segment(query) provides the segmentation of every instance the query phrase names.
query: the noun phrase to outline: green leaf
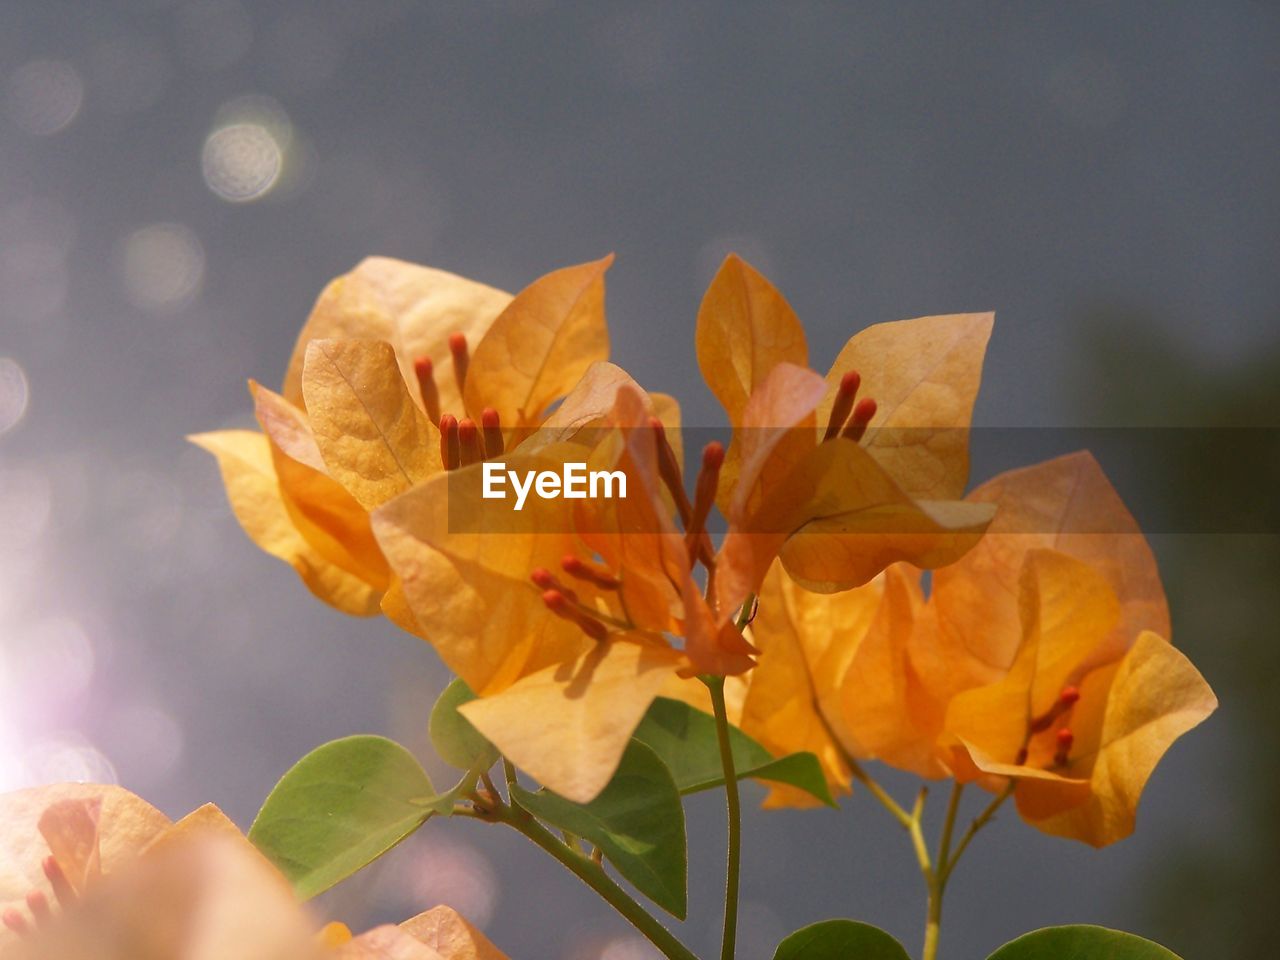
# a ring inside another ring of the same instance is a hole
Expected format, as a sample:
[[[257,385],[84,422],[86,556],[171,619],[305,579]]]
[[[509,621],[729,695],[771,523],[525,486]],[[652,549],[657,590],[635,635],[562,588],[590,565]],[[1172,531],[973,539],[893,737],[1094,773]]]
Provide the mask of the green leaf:
[[[780,943],[774,955],[774,960],[911,960],[904,948],[889,934],[871,925],[850,920],[836,919],[812,924],[791,934]]]
[[[452,766],[465,770],[488,770],[499,758],[499,752],[457,709],[477,697],[463,680],[456,679],[445,688],[432,709],[429,722],[429,735],[439,755]]]
[[[543,788],[535,793],[516,786],[511,789],[517,803],[538,818],[593,843],[625,879],[653,901],[681,920],[687,912],[687,850],[682,800],[668,769],[651,749],[633,740],[629,745],[612,780],[594,800],[586,804],[577,804]]]
[[[1096,926],[1082,925],[1070,925],[1043,929],[1027,934],[1007,944],[992,954],[989,960],[1179,960],[1176,954],[1157,944],[1137,936]]]
[[[686,794],[721,786],[724,781],[714,718],[680,701],[659,697],[654,701],[633,736],[654,750],[671,771],[680,792]],[[756,778],[788,784],[802,789],[829,806],[835,806],[818,760],[812,753],[803,752],[776,759],[760,744],[736,728],[730,728],[730,739],[737,779]]]
[[[434,813],[447,813],[452,807],[452,796],[437,797],[425,771],[407,749],[388,739],[368,734],[335,740],[312,751],[290,769],[271,792],[249,831],[249,839],[286,875],[300,898],[306,899],[324,891],[391,849],[422,825]]]

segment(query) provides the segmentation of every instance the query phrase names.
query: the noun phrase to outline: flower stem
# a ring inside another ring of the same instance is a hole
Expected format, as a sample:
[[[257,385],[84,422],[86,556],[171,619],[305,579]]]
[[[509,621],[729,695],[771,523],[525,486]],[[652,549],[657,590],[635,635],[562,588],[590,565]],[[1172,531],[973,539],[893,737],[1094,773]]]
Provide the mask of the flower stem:
[[[736,949],[736,933],[740,878],[741,838],[741,811],[738,785],[732,753],[724,688],[724,677],[707,677],[703,680],[709,688],[713,706],[726,793],[728,824],[728,841],[725,901],[721,960],[733,960]]]
[[[526,811],[513,802],[510,806],[502,803],[488,816],[470,814],[481,819],[489,819],[504,823],[516,830],[553,857],[593,890],[653,944],[668,960],[698,960],[695,954],[606,874],[602,866],[562,842]]]

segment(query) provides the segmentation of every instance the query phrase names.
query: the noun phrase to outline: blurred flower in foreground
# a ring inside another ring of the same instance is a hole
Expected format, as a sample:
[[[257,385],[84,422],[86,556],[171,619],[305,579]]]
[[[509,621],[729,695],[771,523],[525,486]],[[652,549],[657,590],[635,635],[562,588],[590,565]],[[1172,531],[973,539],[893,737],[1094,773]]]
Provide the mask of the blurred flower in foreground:
[[[812,749],[823,759],[829,778],[845,787],[850,780],[846,757],[878,759],[927,777],[949,776],[999,791],[1012,782],[1019,812],[1038,829],[1102,846],[1132,833],[1140,792],[1168,746],[1214,711],[1218,701],[1193,665],[1170,644],[1167,604],[1151,551],[1132,518],[1092,457],[1082,452],[1002,475],[977,488],[967,499],[997,505],[996,519],[978,546],[955,564],[935,572],[928,601],[922,600],[917,571],[898,566],[862,589],[825,598],[786,584],[774,573],[752,639],[763,651],[744,709],[743,726],[774,748]]]
[[[137,797],[118,787],[63,783],[0,796],[0,955],[7,960],[160,960],[290,960],[395,957],[410,960],[502,960],[503,954],[449,908],[436,908],[400,926],[381,927],[354,938],[342,924],[330,924],[317,932],[308,912],[298,904],[283,877],[213,805],[207,805],[175,823]]]

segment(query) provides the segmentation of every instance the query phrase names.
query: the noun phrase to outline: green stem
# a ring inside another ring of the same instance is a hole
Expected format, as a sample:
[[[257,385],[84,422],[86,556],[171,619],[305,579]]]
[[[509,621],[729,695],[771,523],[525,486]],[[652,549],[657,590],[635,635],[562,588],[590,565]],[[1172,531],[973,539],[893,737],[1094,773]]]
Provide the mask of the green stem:
[[[735,956],[737,919],[740,879],[741,835],[741,811],[738,785],[732,753],[723,677],[703,678],[710,691],[713,706],[726,793],[728,825],[728,841],[725,901],[721,960],[732,960]]]
[[[951,846],[955,823],[964,788],[963,784],[955,782],[952,789],[942,829],[935,865],[924,873],[927,891],[927,911],[922,956],[923,960],[936,960],[940,940],[942,909],[951,852]]]
[[[699,960],[688,948],[606,874],[602,866],[564,844],[521,807],[514,805],[510,806],[503,805],[494,812],[493,818],[515,829],[562,864],[610,905],[670,960]]]
[[[940,870],[941,881],[944,887],[953,870],[975,835],[993,818],[995,814],[1007,799],[1013,794],[1016,782],[1011,780],[1004,790],[996,796],[980,814],[975,818],[962,836],[953,853]]]

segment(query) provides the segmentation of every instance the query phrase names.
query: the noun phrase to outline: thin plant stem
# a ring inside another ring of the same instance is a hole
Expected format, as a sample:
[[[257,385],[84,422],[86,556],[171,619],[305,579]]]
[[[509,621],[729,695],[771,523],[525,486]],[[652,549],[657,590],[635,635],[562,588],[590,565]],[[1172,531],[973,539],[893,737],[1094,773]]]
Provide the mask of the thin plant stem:
[[[982,812],[978,814],[966,830],[956,847],[940,871],[942,883],[945,885],[951,873],[975,835],[989,822],[1007,799],[1013,794],[1016,783],[1011,780],[1004,790],[997,794]]]
[[[733,760],[724,688],[724,677],[709,677],[703,679],[710,691],[713,707],[726,792],[728,827],[728,841],[724,914],[721,960],[734,960],[736,949],[736,937],[740,876],[741,842],[741,811],[738,784]]]
[[[607,875],[601,865],[562,842],[526,811],[513,802],[510,806],[501,803],[492,810],[483,813],[461,809],[454,812],[458,815],[503,823],[519,832],[563,865],[611,906],[670,960],[698,960],[695,954],[622,888]]]

